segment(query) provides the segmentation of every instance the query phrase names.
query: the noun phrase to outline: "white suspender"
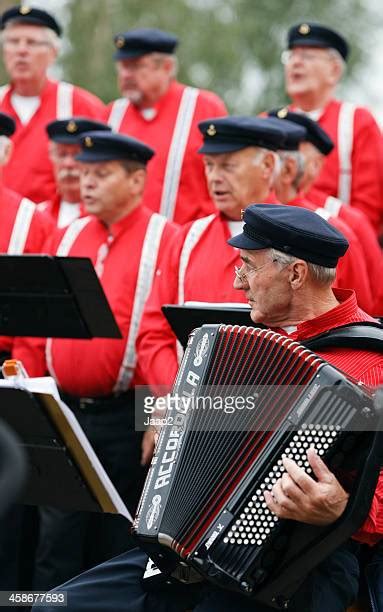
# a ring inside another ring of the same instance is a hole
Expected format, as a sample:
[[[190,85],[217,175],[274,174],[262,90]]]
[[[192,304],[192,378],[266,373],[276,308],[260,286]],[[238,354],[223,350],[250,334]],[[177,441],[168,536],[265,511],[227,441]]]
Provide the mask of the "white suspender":
[[[346,204],[350,203],[351,186],[352,176],[352,165],[351,160],[353,144],[354,116],[356,108],[354,104],[347,102],[341,104],[338,121],[338,147],[339,167],[338,196],[340,200]]]
[[[74,88],[72,84],[62,81],[58,83],[57,91],[56,106],[56,119],[65,119],[73,116],[73,92]]]
[[[10,85],[8,84],[7,84],[0,87],[0,103],[2,102],[10,89]]]
[[[191,124],[199,92],[198,88],[186,87],[183,92],[176,120],[171,143],[168,155],[164,180],[160,208],[160,213],[170,220],[173,219],[183,161],[190,131]]]
[[[324,219],[327,220],[332,216],[331,212],[328,210],[322,207],[318,207],[314,212]]]
[[[185,276],[191,253],[205,230],[217,215],[214,213],[206,217],[201,218],[195,221],[192,224],[185,238],[180,257],[178,281],[178,304],[184,304],[184,288]]]
[[[137,282],[134,298],[130,324],[124,356],[116,383],[114,389],[115,393],[123,392],[128,389],[133,376],[136,363],[136,340],[145,302],[149,294],[151,288],[159,251],[162,234],[167,220],[162,216],[155,213],[150,218],[143,245],[138,273]]]
[[[90,221],[93,217],[90,216],[77,219],[68,226],[60,242],[56,251],[56,256],[67,256],[74,242],[83,229]],[[51,376],[57,381],[58,381],[53,365],[52,352],[52,338],[48,338],[45,347],[45,352],[47,368]]]
[[[342,206],[342,201],[339,199],[332,196],[328,196],[323,206],[323,208],[330,212],[331,216],[338,217],[339,215],[340,210]]]
[[[178,280],[178,304],[184,304],[185,277],[191,253],[205,230],[217,215],[214,213],[208,216],[198,219],[192,224],[186,236],[180,256]],[[177,356],[180,364],[183,354],[183,348],[179,341],[177,341]]]
[[[110,114],[107,124],[115,131],[119,131],[124,115],[129,105],[129,100],[125,98],[121,98],[114,101],[112,105]]]
[[[73,244],[84,227],[90,222],[92,218],[90,215],[86,217],[78,218],[68,226],[58,246],[56,253],[57,256],[67,256]]]
[[[12,255],[18,255],[23,253],[27,239],[33,215],[36,209],[36,205],[26,198],[23,198],[20,203],[16,216],[11,235],[7,251],[7,254]]]

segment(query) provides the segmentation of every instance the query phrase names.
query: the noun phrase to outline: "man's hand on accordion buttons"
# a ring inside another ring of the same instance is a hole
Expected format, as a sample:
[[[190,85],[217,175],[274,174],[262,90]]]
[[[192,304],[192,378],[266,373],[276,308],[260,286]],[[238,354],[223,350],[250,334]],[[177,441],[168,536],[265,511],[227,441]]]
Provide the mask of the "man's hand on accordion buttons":
[[[349,496],[329,469],[316,452],[314,448],[309,448],[307,455],[308,460],[317,480],[312,478],[292,460],[287,458],[283,460],[286,471],[274,485],[271,492],[265,492],[265,498],[268,508],[280,518],[290,519],[314,525],[326,525],[330,524],[339,518],[345,510]]]

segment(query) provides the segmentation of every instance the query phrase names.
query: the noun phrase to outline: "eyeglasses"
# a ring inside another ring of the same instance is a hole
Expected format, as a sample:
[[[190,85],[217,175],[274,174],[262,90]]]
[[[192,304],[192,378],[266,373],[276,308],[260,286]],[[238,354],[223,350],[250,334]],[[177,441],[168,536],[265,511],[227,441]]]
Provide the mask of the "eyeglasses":
[[[319,49],[319,54],[317,49],[314,50],[310,49],[291,49],[287,50],[284,50],[281,55],[281,64],[286,65],[296,58],[299,58],[303,61],[308,61],[306,62],[314,61],[322,59],[330,59],[330,54],[326,53],[320,53],[325,49]]]
[[[9,49],[13,50],[19,47],[23,43],[26,47],[26,48],[31,50],[38,49],[45,46],[51,46],[51,43],[47,41],[30,39],[8,38],[3,39],[3,46]]]
[[[277,259],[273,259],[266,262],[260,266],[258,267],[253,267],[245,271],[241,272],[241,268],[237,266],[234,267],[235,275],[241,282],[243,284],[245,284],[249,277],[256,273],[266,266],[271,263],[274,263],[278,261]]]

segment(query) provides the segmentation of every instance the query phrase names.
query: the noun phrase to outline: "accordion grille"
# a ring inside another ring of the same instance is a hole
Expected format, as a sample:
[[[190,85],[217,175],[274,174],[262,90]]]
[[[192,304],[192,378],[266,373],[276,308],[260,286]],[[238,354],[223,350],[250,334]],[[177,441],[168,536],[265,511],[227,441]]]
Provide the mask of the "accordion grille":
[[[304,389],[313,381],[324,361],[315,354],[289,338],[268,330],[222,325],[219,329],[208,362],[202,384],[214,394],[219,389],[221,395],[232,394],[234,389],[256,399],[256,410],[238,411],[229,415],[223,410],[198,411],[193,409],[188,418],[176,467],[160,530],[173,539],[172,548],[181,556],[186,558],[195,548],[198,543],[238,485],[245,477],[270,440],[273,432],[281,426]]]

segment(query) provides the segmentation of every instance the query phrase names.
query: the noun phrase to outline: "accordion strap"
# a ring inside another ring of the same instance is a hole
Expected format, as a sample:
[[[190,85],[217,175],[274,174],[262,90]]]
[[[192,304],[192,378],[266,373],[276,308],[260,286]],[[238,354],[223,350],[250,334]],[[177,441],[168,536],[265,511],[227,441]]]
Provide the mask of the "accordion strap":
[[[370,322],[360,322],[343,325],[321,334],[300,342],[307,348],[314,351],[325,348],[332,347],[343,347],[357,349],[374,351],[383,353],[383,326],[378,323]]]

